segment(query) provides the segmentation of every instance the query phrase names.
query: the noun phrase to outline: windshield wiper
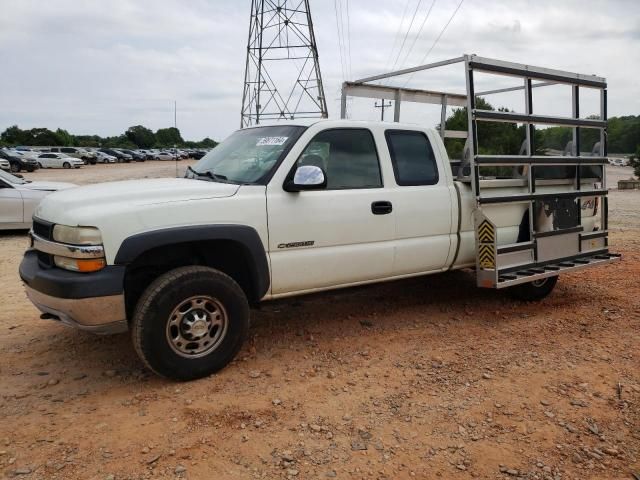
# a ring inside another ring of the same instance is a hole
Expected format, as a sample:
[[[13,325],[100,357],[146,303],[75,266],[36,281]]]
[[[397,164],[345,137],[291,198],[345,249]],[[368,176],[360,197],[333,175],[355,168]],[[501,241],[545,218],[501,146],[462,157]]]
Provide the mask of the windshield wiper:
[[[216,174],[209,170],[203,172],[199,172],[195,170],[190,166],[189,165],[186,169],[196,175],[198,177],[205,177],[209,178],[214,181],[220,181],[224,182],[228,181],[228,179],[225,175]]]

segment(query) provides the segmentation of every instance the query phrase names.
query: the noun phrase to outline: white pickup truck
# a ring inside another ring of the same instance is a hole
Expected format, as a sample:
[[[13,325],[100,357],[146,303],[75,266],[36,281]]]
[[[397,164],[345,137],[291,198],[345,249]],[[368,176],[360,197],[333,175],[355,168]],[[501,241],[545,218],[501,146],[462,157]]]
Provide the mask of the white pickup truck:
[[[284,125],[255,127],[237,131],[187,171],[186,178],[129,181],[86,186],[49,195],[35,211],[31,250],[27,251],[19,271],[30,299],[47,317],[97,334],[131,330],[134,346],[148,367],[158,374],[177,379],[193,379],[213,373],[228,364],[238,352],[249,327],[249,306],[271,299],[478,266],[475,214],[478,205],[469,181],[456,181],[443,143],[437,131],[410,124],[322,120],[310,126]],[[488,203],[483,209],[500,255],[523,251],[517,242],[530,244],[528,203]],[[547,268],[499,277],[517,298],[539,300],[553,291],[560,268],[546,261]],[[524,179],[480,179],[489,196],[517,195],[527,189]],[[597,230],[597,201],[585,194],[579,198],[581,233]],[[537,192],[550,194],[561,189],[562,180],[539,180]],[[537,232],[552,229],[542,212],[535,221]],[[594,180],[582,176],[583,191],[593,187]],[[526,261],[517,260],[515,270],[526,270]],[[595,253],[602,253],[600,244],[592,246]]]

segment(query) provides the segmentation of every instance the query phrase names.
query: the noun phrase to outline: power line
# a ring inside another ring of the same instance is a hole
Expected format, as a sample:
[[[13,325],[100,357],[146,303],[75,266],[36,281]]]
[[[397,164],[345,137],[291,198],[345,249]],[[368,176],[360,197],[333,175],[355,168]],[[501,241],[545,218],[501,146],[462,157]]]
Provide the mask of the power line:
[[[345,63],[343,53],[343,45],[341,32],[339,16],[338,11],[337,0],[334,0],[334,8],[335,12],[336,22],[338,37],[339,48],[341,63],[342,76],[342,80],[346,80],[345,69]]]
[[[390,53],[387,61],[385,65],[385,71],[391,63],[395,49],[397,45],[404,22],[410,1],[411,0],[407,0],[404,8],[400,24],[399,24]]]
[[[408,51],[400,65],[399,70],[405,64],[408,58],[416,44],[428,19],[435,4],[437,0],[433,0],[423,21]]]
[[[352,68],[351,45],[351,40],[350,23],[349,4],[349,0],[345,0],[346,2],[347,27],[348,49],[349,71],[349,78],[352,78]]]
[[[344,50],[345,66],[346,78],[351,78],[351,65],[349,62],[349,58],[348,53],[350,50],[350,46],[349,44],[350,40],[345,33],[345,26],[344,17],[343,13],[345,8],[344,7],[343,0],[338,0],[340,24],[342,35],[342,41]]]
[[[435,40],[430,48],[421,60],[418,65],[422,65],[425,61],[428,56],[437,44],[443,35],[447,28],[454,18],[459,10],[464,1],[465,0],[460,0],[460,1],[453,13]],[[411,74],[403,85],[404,88],[409,82],[412,78],[415,72],[411,73]]]
[[[411,29],[416,17],[419,8],[423,0],[419,0],[414,11],[412,18],[406,33],[403,40],[399,52],[398,50],[398,55],[391,69],[392,72],[394,70],[399,59],[403,49],[409,33],[410,33]]]

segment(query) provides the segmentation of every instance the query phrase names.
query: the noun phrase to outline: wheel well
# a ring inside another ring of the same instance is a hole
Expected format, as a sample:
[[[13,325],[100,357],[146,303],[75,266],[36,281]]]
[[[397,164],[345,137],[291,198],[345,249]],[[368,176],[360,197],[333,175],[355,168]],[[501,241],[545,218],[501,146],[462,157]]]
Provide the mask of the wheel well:
[[[138,300],[147,287],[157,278],[163,274],[178,267],[198,265],[214,268],[228,275],[235,280],[242,289],[250,302],[257,302],[259,299],[255,280],[252,275],[249,264],[250,258],[246,249],[241,243],[229,240],[208,240],[182,243],[158,247],[144,252],[127,266],[124,282],[125,299],[127,318],[131,318]]]

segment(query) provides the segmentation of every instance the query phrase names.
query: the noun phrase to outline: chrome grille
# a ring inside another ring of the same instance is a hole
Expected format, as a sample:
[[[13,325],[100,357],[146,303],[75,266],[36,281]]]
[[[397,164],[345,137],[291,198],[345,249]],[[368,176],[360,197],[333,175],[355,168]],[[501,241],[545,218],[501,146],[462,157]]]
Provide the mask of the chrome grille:
[[[54,224],[38,219],[34,218],[33,221],[33,233],[38,236],[44,239],[49,240],[53,240],[53,228]]]

